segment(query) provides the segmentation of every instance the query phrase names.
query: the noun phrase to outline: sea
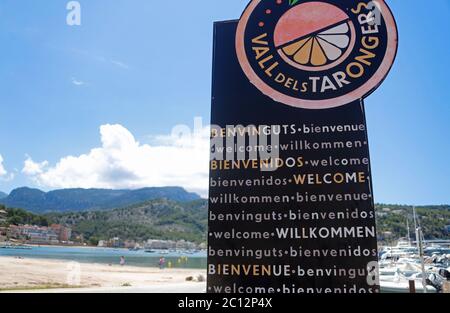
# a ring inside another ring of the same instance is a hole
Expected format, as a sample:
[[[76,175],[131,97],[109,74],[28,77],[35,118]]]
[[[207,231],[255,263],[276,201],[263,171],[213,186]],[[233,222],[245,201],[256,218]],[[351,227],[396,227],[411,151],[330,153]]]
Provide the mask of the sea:
[[[23,258],[48,259],[61,260],[70,262],[89,263],[115,265],[119,264],[121,256],[125,257],[126,264],[131,266],[146,267],[159,267],[159,261],[163,256],[165,259],[165,266],[171,266],[171,268],[202,269],[207,269],[207,255],[206,251],[193,252],[187,251],[172,251],[156,250],[146,251],[142,250],[136,251],[131,251],[127,249],[122,249],[86,247],[64,247],[32,246],[25,249],[8,249],[0,248],[0,257],[5,256]]]

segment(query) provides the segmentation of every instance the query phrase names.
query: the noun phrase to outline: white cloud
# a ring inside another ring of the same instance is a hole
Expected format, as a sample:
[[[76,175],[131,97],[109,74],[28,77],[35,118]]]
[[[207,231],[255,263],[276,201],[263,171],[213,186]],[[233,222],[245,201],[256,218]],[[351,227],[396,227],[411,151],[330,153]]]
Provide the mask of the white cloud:
[[[22,172],[30,177],[39,185],[51,188],[128,188],[133,189],[145,187],[180,186],[206,197],[208,186],[209,143],[209,130],[205,128],[193,136],[154,136],[154,144],[140,144],[129,130],[120,125],[111,125],[107,124],[100,127],[102,145],[78,156],[69,156],[61,158],[53,167],[47,161],[36,163],[29,156],[24,163]]]
[[[77,79],[73,77],[71,78],[72,84],[73,84],[77,86],[80,86],[85,85],[85,82]]]
[[[0,155],[0,177],[5,176],[8,174],[6,170],[3,165],[3,162],[4,160],[1,154]]]
[[[43,173],[45,167],[48,166],[48,162],[46,161],[39,163],[34,162],[31,158],[32,157],[27,156],[27,158],[24,163],[24,166],[21,172],[29,176],[31,176],[38,175]]]
[[[0,153],[0,180],[6,181],[10,181],[14,179],[15,176],[14,173],[8,173],[8,172],[5,168],[3,164],[4,160],[2,155]]]
[[[110,60],[111,63],[123,69],[127,69],[126,70],[130,69],[130,66],[127,64],[126,64],[123,62],[115,60]]]
[[[122,61],[116,59],[108,58],[104,56],[95,54],[89,51],[80,49],[70,49],[69,51],[97,61],[103,63],[109,63],[123,69],[127,70],[131,68],[128,64]]]

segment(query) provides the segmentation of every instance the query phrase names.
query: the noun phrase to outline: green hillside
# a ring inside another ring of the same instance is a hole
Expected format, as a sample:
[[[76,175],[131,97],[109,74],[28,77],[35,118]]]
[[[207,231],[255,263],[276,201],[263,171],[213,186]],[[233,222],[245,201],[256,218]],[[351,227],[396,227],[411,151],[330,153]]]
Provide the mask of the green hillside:
[[[123,208],[104,211],[96,211],[58,214],[54,213],[46,215],[51,221],[72,227],[74,232],[79,234],[83,234],[84,238],[94,244],[99,240],[106,240],[114,237],[118,237],[124,240],[144,241],[150,239],[178,240],[182,239],[199,243],[206,241],[207,215],[207,200],[197,200],[189,202],[177,202],[165,199],[160,200],[155,200]]]
[[[180,202],[164,199],[160,199],[106,211],[102,210],[97,211],[62,213],[51,213],[43,215],[35,214],[19,209],[8,209],[8,223],[17,225],[24,224],[32,224],[44,226],[54,223],[59,223],[72,227],[74,234],[82,235],[87,242],[95,244],[100,240],[106,240],[116,237],[126,240],[145,241],[149,239],[182,240],[182,239],[199,243],[206,241],[207,223],[207,200],[198,200],[187,202]],[[411,206],[376,204],[378,233],[380,240],[390,242],[407,235],[406,219],[409,220],[411,235],[412,239],[414,235],[414,224]],[[450,235],[446,228],[450,223],[450,205],[428,206],[416,207],[417,214],[426,239],[450,239]]]
[[[50,223],[50,219],[47,217],[42,215],[34,214],[25,210],[21,209],[17,209],[11,208],[6,209],[6,207],[0,204],[0,210],[6,210],[7,213],[5,221],[2,223],[0,223],[0,226],[17,225],[25,225],[25,224],[41,226],[48,226]]]
[[[383,233],[388,232],[392,232],[392,238],[407,237],[407,219],[409,222],[411,235],[412,239],[414,235],[414,230],[413,207],[404,205],[396,205],[376,204],[377,218],[377,226],[379,235],[384,238]],[[441,205],[439,206],[417,206],[416,209],[418,219],[424,233],[425,238],[430,240],[435,239],[450,239],[450,235],[448,231],[446,231],[446,226],[450,225],[450,205]]]

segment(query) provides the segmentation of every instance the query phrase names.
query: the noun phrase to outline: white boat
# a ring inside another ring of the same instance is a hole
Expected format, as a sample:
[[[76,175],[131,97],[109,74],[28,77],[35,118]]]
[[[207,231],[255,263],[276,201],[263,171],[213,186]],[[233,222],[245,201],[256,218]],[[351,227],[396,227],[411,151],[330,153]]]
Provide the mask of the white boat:
[[[21,244],[15,244],[7,242],[7,243],[0,245],[0,249],[4,249],[19,250],[31,250],[32,248],[33,247]]]
[[[408,241],[399,240],[396,246],[392,247],[385,247],[381,250],[380,255],[380,262],[385,263],[394,262],[398,261],[398,259],[402,258],[409,257],[414,254],[418,253],[417,247],[412,246]]]
[[[410,293],[410,290],[409,281],[405,280],[407,281],[402,280],[397,282],[393,281],[381,281],[381,292],[384,293]],[[415,281],[416,294],[417,293],[424,293],[424,288],[423,288],[421,279]],[[436,288],[431,286],[427,286],[427,293],[437,293],[437,292]]]
[[[413,212],[416,231],[416,242],[417,246],[413,246],[410,237],[409,225],[407,222],[408,234],[406,240],[400,240],[396,246],[392,247],[384,247],[380,252],[380,272],[379,270],[380,278],[381,292],[386,293],[410,293],[410,282],[414,281],[416,293],[436,293],[441,292],[444,282],[450,278],[450,273],[445,270],[449,265],[450,260],[445,254],[445,250],[437,246],[428,249],[424,246],[424,242],[422,231],[414,208]],[[427,256],[425,254],[426,250],[435,254]]]

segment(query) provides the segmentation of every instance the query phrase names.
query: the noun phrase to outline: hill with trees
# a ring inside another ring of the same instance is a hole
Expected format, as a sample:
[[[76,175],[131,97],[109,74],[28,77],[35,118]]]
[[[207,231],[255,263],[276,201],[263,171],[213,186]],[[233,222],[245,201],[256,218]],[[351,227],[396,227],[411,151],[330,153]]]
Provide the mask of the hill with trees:
[[[20,209],[7,208],[7,223],[18,225],[29,224],[41,226],[45,226],[55,223],[71,227],[74,234],[83,236],[86,242],[95,245],[100,241],[118,237],[124,240],[145,241],[149,239],[178,240],[185,240],[200,243],[206,241],[208,214],[208,201],[201,199],[192,201],[182,202],[165,199],[157,199],[115,209],[74,212],[58,212],[43,214],[36,214]],[[407,219],[410,226],[410,237],[414,238],[413,206],[396,205],[376,204],[378,237],[383,242],[393,242],[399,238],[407,236]],[[416,210],[419,222],[423,229],[425,238],[429,240],[436,239],[450,239],[448,228],[450,224],[450,205],[440,206],[417,206]]]
[[[118,237],[124,240],[145,241],[149,239],[179,240],[183,239],[189,241],[200,243],[206,241],[207,221],[207,200],[198,200],[187,202],[177,202],[165,199],[158,199],[122,208],[104,211],[99,211],[64,213],[60,214],[54,213],[45,215],[53,222],[71,227],[76,234],[82,234],[84,238],[92,244],[96,244],[100,240],[107,240],[111,238]]]
[[[407,221],[409,222],[410,228],[410,234],[411,238],[415,238],[414,229],[413,206],[401,205],[396,205],[376,204],[377,218],[377,225],[379,236],[384,240],[388,240],[392,238],[398,239],[398,238],[407,236]],[[439,205],[435,206],[416,206],[417,219],[421,226],[424,233],[425,239],[431,240],[436,239],[450,239],[450,234],[446,228],[446,227],[450,225],[450,205]],[[385,235],[389,233],[393,233],[390,237]]]
[[[9,208],[7,209],[4,205],[0,205],[0,210],[7,211],[6,219],[2,226],[15,225],[25,225],[48,226],[51,222],[49,218],[45,216],[32,213],[22,209]]]

